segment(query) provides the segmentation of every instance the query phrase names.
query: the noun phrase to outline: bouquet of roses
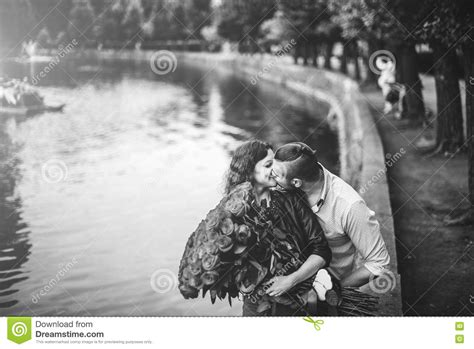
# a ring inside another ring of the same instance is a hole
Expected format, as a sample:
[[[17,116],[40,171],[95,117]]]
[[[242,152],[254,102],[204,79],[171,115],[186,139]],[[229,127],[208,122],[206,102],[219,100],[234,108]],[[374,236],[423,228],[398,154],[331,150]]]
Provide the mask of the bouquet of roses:
[[[179,288],[184,298],[196,298],[202,289],[203,298],[208,290],[213,304],[216,298],[223,299],[228,295],[229,301],[238,296],[239,291],[245,293],[252,292],[264,279],[268,272],[268,267],[264,266],[269,263],[271,251],[267,247],[260,243],[270,228],[269,222],[262,222],[258,210],[253,204],[252,185],[247,182],[236,187],[211,211],[189,238],[179,267]]]
[[[291,233],[279,229],[278,222],[284,213],[276,209],[267,209],[256,205],[251,184],[247,182],[235,187],[214,209],[209,212],[205,220],[201,222],[188,241],[181,262],[179,272],[179,288],[184,298],[196,298],[202,289],[203,298],[209,290],[212,303],[217,298],[224,299],[228,294],[229,302],[240,293],[251,297],[251,301],[258,304],[258,313],[270,309],[274,303],[281,303],[297,310],[306,304],[308,291],[312,288],[313,279],[308,279],[280,297],[270,297],[265,292],[270,286],[265,283],[275,276],[287,275],[298,269],[304,261],[299,258],[303,256]]]

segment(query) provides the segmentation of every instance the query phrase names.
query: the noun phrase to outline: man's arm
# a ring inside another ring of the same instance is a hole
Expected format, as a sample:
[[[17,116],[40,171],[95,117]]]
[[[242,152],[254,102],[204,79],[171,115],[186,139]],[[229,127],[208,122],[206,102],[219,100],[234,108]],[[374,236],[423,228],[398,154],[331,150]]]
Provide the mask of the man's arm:
[[[358,287],[366,284],[369,282],[370,278],[373,274],[366,268],[363,266],[359,268],[358,268],[342,278],[340,281],[341,287]]]
[[[298,270],[286,276],[278,276],[271,279],[267,284],[272,284],[270,288],[265,292],[271,296],[279,296],[291,289],[293,287],[314,275],[317,271],[325,266],[326,262],[323,258],[318,255],[313,254],[309,256],[307,260],[302,264]]]
[[[348,212],[344,226],[344,230],[351,240],[355,247],[362,257],[364,261],[364,265],[348,274],[341,277],[341,286],[346,287],[359,287],[369,282],[371,276],[377,276],[383,274],[387,265],[389,264],[390,258],[381,234],[379,224],[375,218],[374,212],[370,210],[364,202],[360,201],[353,204]]]

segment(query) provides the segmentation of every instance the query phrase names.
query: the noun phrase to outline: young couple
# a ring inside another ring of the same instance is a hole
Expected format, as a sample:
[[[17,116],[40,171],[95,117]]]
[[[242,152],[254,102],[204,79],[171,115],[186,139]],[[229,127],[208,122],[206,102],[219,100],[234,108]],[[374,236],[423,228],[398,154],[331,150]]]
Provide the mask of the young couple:
[[[358,287],[368,283],[371,278],[382,274],[389,263],[389,255],[379,229],[379,225],[374,215],[359,194],[349,185],[337,176],[328,171],[318,162],[315,152],[304,143],[289,143],[274,151],[271,145],[257,140],[245,142],[237,148],[232,158],[226,181],[226,193],[230,192],[233,187],[246,181],[252,182],[255,197],[259,204],[268,205],[277,204],[288,212],[281,219],[288,221],[288,225],[294,227],[293,233],[305,260],[298,270],[288,275],[272,277],[265,292],[271,296],[280,296],[317,273],[319,269],[327,267],[333,275],[339,280],[341,287]],[[251,297],[244,297],[243,316],[257,315],[256,306],[250,301]],[[277,315],[292,315],[283,306]]]

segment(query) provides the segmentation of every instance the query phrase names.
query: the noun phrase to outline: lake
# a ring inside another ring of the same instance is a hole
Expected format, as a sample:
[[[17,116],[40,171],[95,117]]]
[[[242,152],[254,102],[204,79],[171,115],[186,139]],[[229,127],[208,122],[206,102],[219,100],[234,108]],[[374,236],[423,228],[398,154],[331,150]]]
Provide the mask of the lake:
[[[212,305],[209,299],[184,300],[177,289],[175,276],[188,237],[208,211],[216,205],[222,195],[224,175],[233,149],[246,139],[257,138],[277,146],[292,141],[303,141],[317,149],[320,160],[328,169],[339,173],[337,132],[327,121],[328,105],[296,94],[270,83],[260,82],[254,86],[249,80],[226,73],[179,65],[175,72],[160,76],[153,73],[148,62],[128,61],[102,61],[90,59],[69,59],[63,61],[37,83],[47,104],[66,103],[63,113],[48,113],[27,117],[0,115],[0,315],[55,316],[152,316],[241,315],[241,302],[235,302],[231,308],[226,300]],[[10,62],[1,64],[0,75],[20,78],[37,76],[47,63],[27,63]]]

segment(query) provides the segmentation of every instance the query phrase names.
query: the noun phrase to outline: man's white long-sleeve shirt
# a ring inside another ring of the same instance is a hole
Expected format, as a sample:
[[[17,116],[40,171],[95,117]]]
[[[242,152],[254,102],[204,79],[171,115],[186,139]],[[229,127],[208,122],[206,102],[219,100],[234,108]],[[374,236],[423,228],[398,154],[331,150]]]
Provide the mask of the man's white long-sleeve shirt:
[[[320,198],[312,208],[318,219],[324,231],[327,240],[332,252],[332,259],[329,269],[340,279],[350,273],[357,267],[356,262],[361,262],[373,275],[381,275],[390,261],[389,255],[381,233],[379,224],[375,217],[375,213],[369,209],[360,195],[347,183],[321,166],[324,173],[324,183]]]

